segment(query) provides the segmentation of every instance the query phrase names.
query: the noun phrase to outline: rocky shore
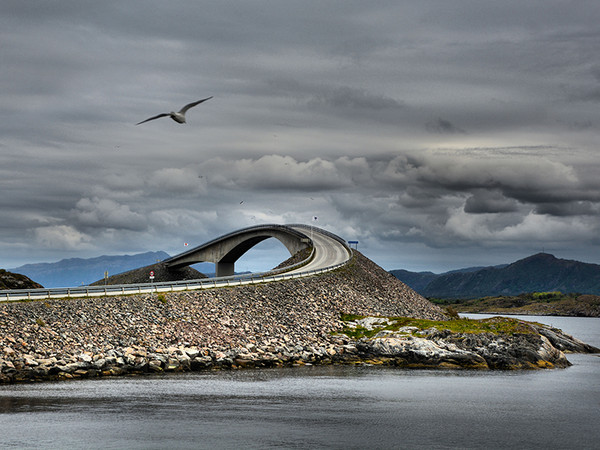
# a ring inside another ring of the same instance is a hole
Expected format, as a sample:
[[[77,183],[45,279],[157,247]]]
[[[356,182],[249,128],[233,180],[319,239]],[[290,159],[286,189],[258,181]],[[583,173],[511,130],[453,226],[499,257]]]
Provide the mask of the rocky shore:
[[[417,321],[406,318],[368,317],[346,323],[346,331],[355,336],[357,329],[372,336],[358,338],[355,343],[357,360],[375,359],[380,362],[396,366],[415,368],[455,368],[508,370],[550,368],[562,368],[571,366],[564,353],[598,353],[600,350],[558,330],[548,326],[502,317],[480,320],[461,319],[458,323],[441,324],[428,321]],[[469,331],[456,331],[463,328]]]
[[[539,333],[517,339],[518,345],[507,338],[489,335],[485,344],[472,337],[449,336],[443,329],[421,336],[398,333],[369,341],[348,335],[348,321],[343,314],[365,317],[409,317],[446,323],[449,316],[358,252],[350,265],[334,272],[308,278],[247,286],[165,294],[9,303],[0,303],[0,382],[5,383],[198,370],[342,363],[380,363],[409,366],[502,368],[516,368],[515,364],[505,367],[501,364],[482,363],[458,356],[469,347],[487,347],[491,355],[507,353],[520,348],[533,348],[538,356],[532,357],[533,364],[522,367],[543,367],[540,357],[547,357],[549,368],[566,366],[562,352]],[[440,358],[437,351],[424,349],[425,341],[447,352],[454,351],[455,356]],[[401,348],[419,349],[417,363],[407,357]],[[411,345],[402,344],[399,338],[413,340]],[[522,351],[515,354],[516,359],[522,358]]]

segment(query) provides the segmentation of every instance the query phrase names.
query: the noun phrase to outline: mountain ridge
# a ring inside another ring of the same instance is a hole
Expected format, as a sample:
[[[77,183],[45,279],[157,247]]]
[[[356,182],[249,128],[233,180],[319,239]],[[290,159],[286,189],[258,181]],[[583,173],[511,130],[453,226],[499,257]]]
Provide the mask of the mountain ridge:
[[[560,259],[548,253],[538,253],[506,265],[484,267],[475,270],[471,268],[455,270],[437,275],[430,272],[423,272],[419,273],[397,270],[389,271],[395,276],[426,297],[431,298],[446,298],[469,299],[488,296],[517,295],[528,292],[535,292],[558,291],[565,293],[600,294],[600,265],[572,260]]]
[[[58,287],[71,287],[89,284],[103,278],[105,271],[112,275],[152,264],[169,257],[168,253],[161,251],[127,255],[104,255],[92,258],[68,258],[52,263],[40,263],[26,264],[16,268],[8,269],[9,271],[21,274],[26,276],[47,288]]]

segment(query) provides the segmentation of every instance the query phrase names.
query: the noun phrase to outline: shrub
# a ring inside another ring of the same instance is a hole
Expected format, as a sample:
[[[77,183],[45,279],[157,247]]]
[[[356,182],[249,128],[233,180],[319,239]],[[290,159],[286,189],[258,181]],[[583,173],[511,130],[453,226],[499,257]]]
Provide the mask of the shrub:
[[[460,319],[459,313],[457,312],[455,308],[450,305],[448,305],[445,309],[446,314],[451,318],[449,319],[455,320]]]

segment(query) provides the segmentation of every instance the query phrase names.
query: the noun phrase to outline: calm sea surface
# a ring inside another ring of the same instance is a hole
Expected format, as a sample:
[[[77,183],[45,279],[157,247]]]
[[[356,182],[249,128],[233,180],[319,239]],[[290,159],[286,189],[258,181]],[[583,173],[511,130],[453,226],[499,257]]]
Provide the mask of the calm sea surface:
[[[422,448],[433,449],[456,448],[554,448],[569,449],[600,448],[600,357],[591,355],[567,355],[574,365],[567,369],[513,372],[441,371],[404,370],[373,367],[311,367],[176,375],[159,377],[120,378],[25,385],[0,386],[0,448],[100,448],[104,449],[221,448],[351,448]],[[525,319],[548,323],[593,345],[600,346],[600,319],[545,317],[531,316]]]

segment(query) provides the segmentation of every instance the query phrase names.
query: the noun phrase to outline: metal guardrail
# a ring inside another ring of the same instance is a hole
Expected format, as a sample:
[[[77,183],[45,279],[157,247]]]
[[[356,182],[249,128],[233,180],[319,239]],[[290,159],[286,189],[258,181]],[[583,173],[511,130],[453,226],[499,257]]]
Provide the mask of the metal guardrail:
[[[325,268],[291,274],[283,273],[277,274],[272,271],[253,274],[214,278],[169,282],[146,283],[131,285],[82,286],[82,287],[21,290],[0,290],[0,302],[4,302],[51,299],[56,298],[77,298],[100,297],[115,295],[129,295],[207,289],[221,287],[228,287],[257,284],[305,277],[332,271],[346,265],[350,258],[344,262]],[[291,266],[284,269],[289,271]]]

